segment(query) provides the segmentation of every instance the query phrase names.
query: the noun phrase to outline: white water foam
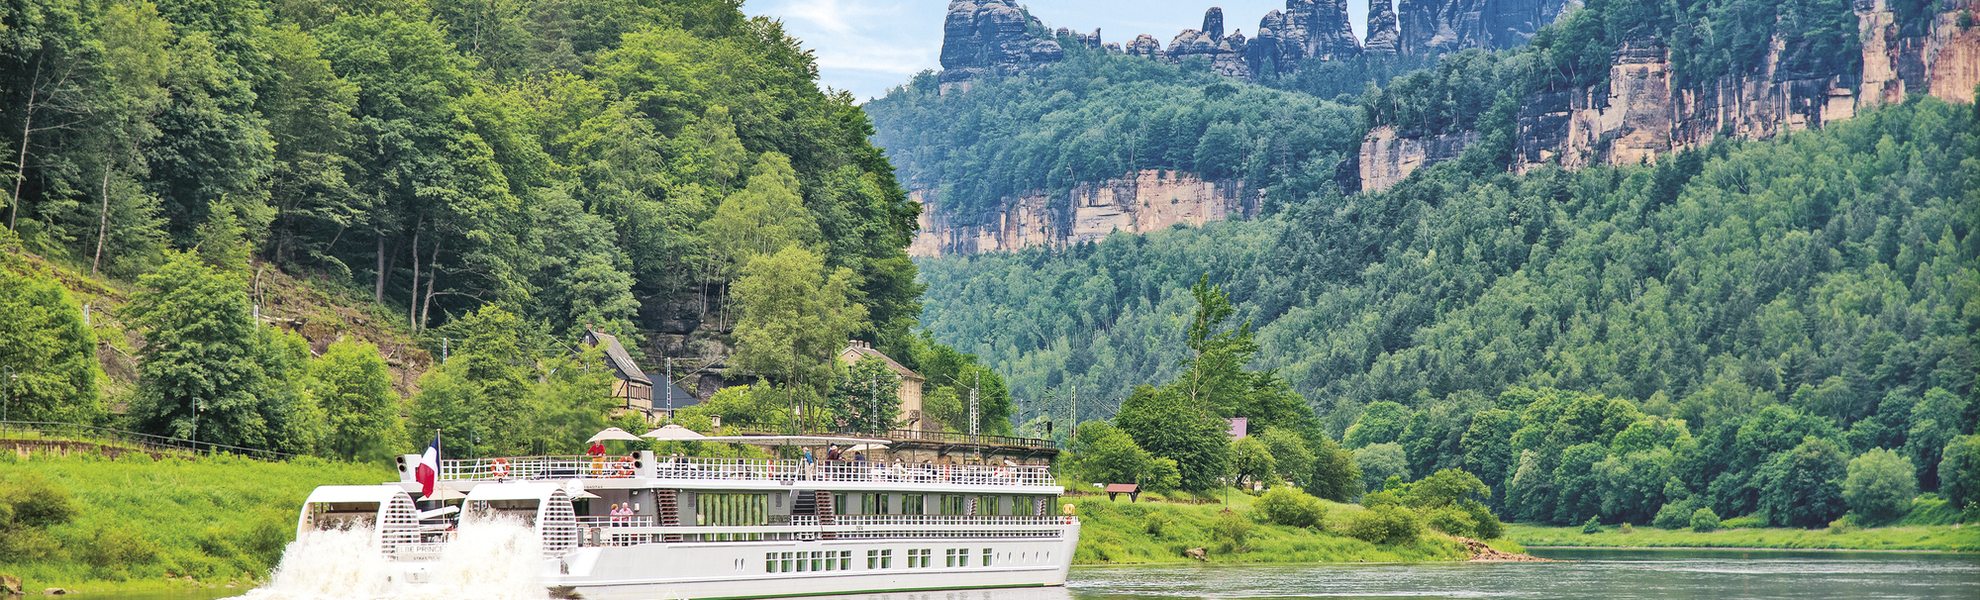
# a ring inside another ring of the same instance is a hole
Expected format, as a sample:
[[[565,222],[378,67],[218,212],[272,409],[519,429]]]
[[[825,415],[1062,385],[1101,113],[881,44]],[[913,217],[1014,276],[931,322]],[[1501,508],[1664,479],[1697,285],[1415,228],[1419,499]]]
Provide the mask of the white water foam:
[[[543,600],[549,596],[537,574],[542,567],[541,543],[533,529],[511,519],[465,519],[455,540],[446,545],[436,561],[388,563],[380,560],[369,530],[306,532],[288,545],[269,583],[242,596],[249,600]],[[417,584],[406,582],[405,572],[410,565],[426,566],[428,581]]]

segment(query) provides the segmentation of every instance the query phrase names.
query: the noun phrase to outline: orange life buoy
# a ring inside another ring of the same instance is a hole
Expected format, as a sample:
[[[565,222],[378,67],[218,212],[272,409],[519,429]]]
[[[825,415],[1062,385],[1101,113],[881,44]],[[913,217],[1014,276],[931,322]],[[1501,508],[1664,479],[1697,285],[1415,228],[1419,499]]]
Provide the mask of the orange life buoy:
[[[494,474],[497,478],[506,478],[510,472],[509,463],[505,458],[495,458],[492,463]]]
[[[631,477],[634,472],[632,460],[628,457],[622,457],[616,464],[618,477]]]

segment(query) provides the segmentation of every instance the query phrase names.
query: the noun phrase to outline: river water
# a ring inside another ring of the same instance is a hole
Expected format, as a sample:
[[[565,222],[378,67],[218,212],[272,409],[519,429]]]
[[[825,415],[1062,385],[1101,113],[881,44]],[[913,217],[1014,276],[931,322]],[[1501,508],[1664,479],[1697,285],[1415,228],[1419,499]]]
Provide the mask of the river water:
[[[1679,600],[1850,598],[1855,599],[1980,599],[1980,555],[1908,553],[1678,550],[1533,549],[1535,555],[1564,561],[1551,563],[1480,563],[1237,565],[1182,564],[1075,568],[1066,588],[937,592],[829,597],[815,600],[1154,600],[1204,598],[1223,600],[1301,598],[1467,598]],[[430,599],[432,589],[410,595],[341,584],[314,594],[270,594],[268,589],[249,595],[255,597]],[[234,595],[210,589],[200,594],[141,595],[91,594],[87,598],[105,600],[205,600]],[[468,586],[449,596],[454,600],[476,600],[533,595],[524,590],[495,594],[484,587]]]

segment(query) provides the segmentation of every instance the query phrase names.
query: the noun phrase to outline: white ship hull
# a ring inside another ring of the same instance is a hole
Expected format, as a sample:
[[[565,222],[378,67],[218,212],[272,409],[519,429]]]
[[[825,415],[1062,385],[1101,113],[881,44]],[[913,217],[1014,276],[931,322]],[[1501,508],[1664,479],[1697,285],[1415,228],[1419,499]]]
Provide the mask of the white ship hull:
[[[559,558],[546,560],[542,581],[557,594],[593,600],[706,600],[992,588],[1061,586],[1065,583],[1078,534],[1078,525],[1067,525],[1058,539],[999,539],[845,540],[677,543],[579,548]],[[795,572],[766,572],[766,560],[781,560],[785,553],[801,553],[810,561],[812,553],[841,553],[842,562],[852,568]],[[868,550],[890,550],[891,566],[868,565]],[[908,566],[909,550],[931,550],[927,567]],[[946,564],[951,549],[965,550],[966,567]],[[985,548],[990,549],[991,566],[982,566]]]

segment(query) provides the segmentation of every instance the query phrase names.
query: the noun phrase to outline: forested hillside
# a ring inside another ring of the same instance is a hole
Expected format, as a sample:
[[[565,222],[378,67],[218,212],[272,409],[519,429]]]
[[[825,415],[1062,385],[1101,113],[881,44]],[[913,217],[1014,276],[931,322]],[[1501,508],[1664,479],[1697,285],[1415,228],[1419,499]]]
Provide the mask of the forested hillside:
[[[1038,71],[975,81],[967,93],[941,94],[938,76],[927,71],[864,107],[878,125],[874,140],[887,151],[908,188],[938,190],[941,210],[968,220],[1009,198],[1039,189],[1061,198],[1075,183],[1104,180],[1142,169],[1186,171],[1208,179],[1240,178],[1268,194],[1267,204],[1306,197],[1332,181],[1337,164],[1350,155],[1366,127],[1357,107],[1217,76],[1202,60],[1178,66],[1069,44],[1062,62]]]
[[[918,369],[975,379],[973,360],[911,334],[920,310],[915,267],[903,253],[917,216],[850,94],[820,88],[814,56],[772,19],[744,17],[736,0],[536,0],[490,3],[449,0],[27,0],[0,5],[0,182],[0,291],[0,366],[21,377],[0,382],[11,401],[9,418],[110,424],[203,441],[352,458],[404,450],[403,429],[444,430],[451,454],[570,450],[615,410],[609,374],[563,365],[604,363],[577,342],[587,330],[617,334],[650,371],[659,367],[640,350],[685,354],[777,404],[764,408],[763,427],[835,427],[827,405],[845,371],[834,357],[850,339],[864,339]],[[282,270],[348,303],[371,303],[353,319],[417,338],[422,361],[407,362],[317,322],[272,318],[263,312],[265,271]],[[410,400],[393,394],[386,368],[422,369],[433,363]],[[93,322],[68,289],[100,295]],[[107,373],[98,352],[133,356]],[[992,423],[1005,423],[1001,396],[991,394]]]
[[[1456,162],[1437,166],[1384,193],[1324,194],[1270,218],[1109,239],[1068,249],[921,261],[930,331],[1007,374],[1021,399],[1078,385],[1083,419],[1103,418],[1135,385],[1170,381],[1185,363],[1190,283],[1205,273],[1228,292],[1258,332],[1259,366],[1276,368],[1351,448],[1397,443],[1394,474],[1422,476],[1438,468],[1466,467],[1530,512],[1515,518],[1576,522],[1589,516],[1644,522],[1669,496],[1733,515],[1792,500],[1758,473],[1806,454],[1810,470],[1878,447],[1900,451],[1925,490],[1936,489],[1940,451],[1955,434],[1972,432],[1979,304],[1980,140],[1974,108],[1926,98],[1771,142],[1723,142],[1644,166],[1477,176]],[[1622,470],[1675,469],[1683,490],[1654,474],[1612,493],[1645,499],[1613,506],[1579,479],[1612,454]],[[1611,438],[1641,420],[1646,442],[1610,449]],[[1651,417],[1675,419],[1685,427],[1661,429]]]

